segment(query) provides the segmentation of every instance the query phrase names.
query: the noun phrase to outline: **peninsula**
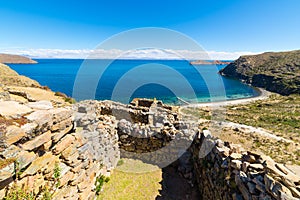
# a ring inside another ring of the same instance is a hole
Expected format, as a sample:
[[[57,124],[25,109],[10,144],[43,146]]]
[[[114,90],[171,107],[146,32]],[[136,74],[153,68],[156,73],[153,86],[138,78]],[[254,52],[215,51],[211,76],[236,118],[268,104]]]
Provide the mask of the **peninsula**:
[[[35,61],[27,57],[18,55],[6,54],[0,54],[0,63],[11,64],[35,64],[38,62],[36,61]]]
[[[269,91],[278,93],[283,95],[296,94],[300,94],[300,50],[294,50],[296,51],[280,52],[267,52],[262,54],[256,55],[241,56],[241,57],[224,68],[225,69],[220,70],[220,74],[229,77],[238,79],[244,82],[253,86],[267,89]]]

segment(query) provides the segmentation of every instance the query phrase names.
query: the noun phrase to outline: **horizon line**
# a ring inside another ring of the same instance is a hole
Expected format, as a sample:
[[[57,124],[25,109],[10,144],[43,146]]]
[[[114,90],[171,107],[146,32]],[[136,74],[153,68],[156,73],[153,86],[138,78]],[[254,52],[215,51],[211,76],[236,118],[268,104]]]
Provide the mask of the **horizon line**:
[[[12,54],[24,56],[34,59],[116,59],[147,60],[234,60],[238,59],[241,55],[253,55],[263,53],[261,52],[256,52],[240,51],[236,52],[214,51],[204,51],[176,50],[169,49],[163,50],[154,48],[150,49],[136,50],[138,49],[131,50],[109,49],[110,50],[100,49],[4,49],[0,50],[0,53],[8,54]]]

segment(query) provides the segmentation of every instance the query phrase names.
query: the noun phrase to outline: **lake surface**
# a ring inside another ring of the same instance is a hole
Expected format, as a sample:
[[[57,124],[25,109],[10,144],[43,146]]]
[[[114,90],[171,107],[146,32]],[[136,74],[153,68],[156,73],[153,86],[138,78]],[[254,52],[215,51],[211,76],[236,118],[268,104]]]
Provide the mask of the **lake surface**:
[[[136,97],[155,98],[162,100],[166,103],[173,104],[177,104],[181,102],[178,98],[192,103],[245,98],[256,96],[258,95],[257,90],[244,84],[239,81],[220,76],[217,72],[226,65],[202,65],[196,66],[190,65],[188,61],[180,60],[93,60],[85,61],[81,59],[37,59],[38,64],[10,64],[9,66],[20,74],[27,76],[37,81],[42,85],[48,86],[52,91],[59,91],[74,97],[78,100],[87,99],[95,99],[99,100],[110,99],[126,103]]]

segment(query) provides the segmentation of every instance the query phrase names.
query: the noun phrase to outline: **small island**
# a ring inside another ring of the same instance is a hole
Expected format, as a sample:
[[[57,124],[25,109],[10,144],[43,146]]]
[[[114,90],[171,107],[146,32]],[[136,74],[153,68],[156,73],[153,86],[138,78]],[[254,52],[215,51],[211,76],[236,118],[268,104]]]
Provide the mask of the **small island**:
[[[232,62],[227,61],[215,60],[208,61],[210,60],[197,60],[195,61],[191,61],[190,64],[193,65],[227,65],[231,63]]]

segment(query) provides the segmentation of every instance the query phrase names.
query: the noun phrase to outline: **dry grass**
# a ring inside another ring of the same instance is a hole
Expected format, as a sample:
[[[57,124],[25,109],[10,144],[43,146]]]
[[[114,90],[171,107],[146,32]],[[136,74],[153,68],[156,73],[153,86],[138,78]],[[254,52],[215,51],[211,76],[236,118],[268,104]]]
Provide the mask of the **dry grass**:
[[[8,86],[11,85],[17,86],[36,87],[40,87],[40,84],[36,81],[24,76],[20,76],[17,72],[13,70],[6,65],[0,63],[0,84],[3,84]]]
[[[226,120],[229,121],[250,126],[264,128],[273,134],[292,141],[295,143],[289,143],[275,140],[263,137],[261,135],[244,133],[240,130],[224,129],[222,133],[219,137],[223,140],[242,145],[245,149],[250,150],[259,151],[271,157],[278,162],[283,163],[300,165],[300,95],[281,96],[281,95],[274,94],[265,100],[259,100],[248,104],[234,105],[226,107]],[[209,107],[203,108],[183,109],[182,111],[186,114],[192,115],[196,117],[211,120],[212,111]],[[203,124],[201,128],[210,127],[209,124]]]
[[[153,166],[146,164],[142,164],[141,162],[133,160],[125,160],[123,164],[117,167],[113,172],[110,178],[110,181],[103,186],[103,191],[98,198],[98,200],[140,200],[155,199],[155,197],[159,195],[159,191],[161,188],[160,182],[162,179],[162,174],[161,170]],[[127,171],[133,168],[137,169],[135,171],[140,173],[129,172]]]
[[[244,124],[256,127],[260,127],[271,131],[275,134],[284,138],[300,142],[300,95],[281,96],[273,94],[275,95],[271,95],[269,99],[257,101],[246,105],[233,106],[227,107],[227,120],[230,121],[242,124]]]

